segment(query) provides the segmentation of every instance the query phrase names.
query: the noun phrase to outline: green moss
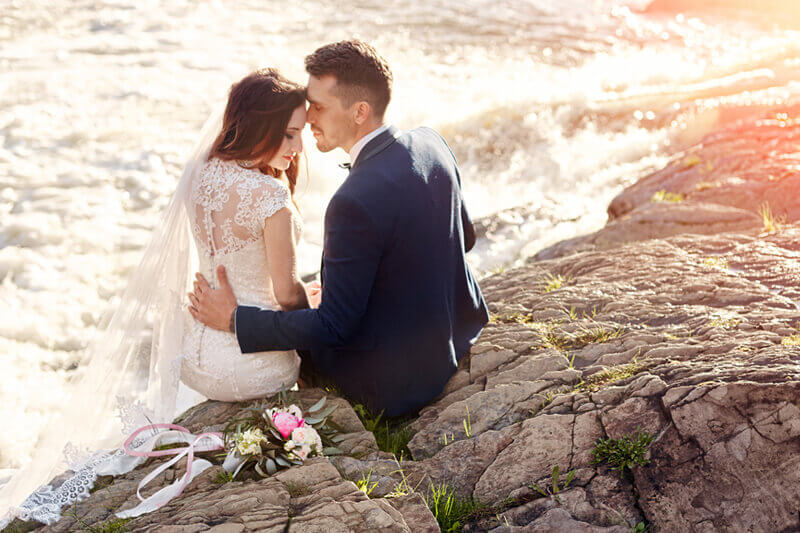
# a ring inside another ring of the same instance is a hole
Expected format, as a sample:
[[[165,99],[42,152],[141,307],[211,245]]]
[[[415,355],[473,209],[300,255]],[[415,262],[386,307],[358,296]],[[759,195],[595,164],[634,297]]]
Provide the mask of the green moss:
[[[297,483],[288,482],[284,484],[284,485],[291,498],[295,498],[305,496],[311,493],[308,487]]]
[[[25,522],[18,519],[14,519],[4,530],[3,528],[3,533],[26,533],[34,530],[42,526],[41,524],[32,520]]]

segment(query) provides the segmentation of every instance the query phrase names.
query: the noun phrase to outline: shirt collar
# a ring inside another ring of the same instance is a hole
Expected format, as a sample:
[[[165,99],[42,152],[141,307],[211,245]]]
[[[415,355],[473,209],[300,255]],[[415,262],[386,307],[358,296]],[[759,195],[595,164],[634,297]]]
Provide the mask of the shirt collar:
[[[383,125],[367,134],[357,141],[352,147],[349,152],[351,164],[355,163],[356,160],[361,151],[366,145],[370,141],[388,129],[390,125]]]

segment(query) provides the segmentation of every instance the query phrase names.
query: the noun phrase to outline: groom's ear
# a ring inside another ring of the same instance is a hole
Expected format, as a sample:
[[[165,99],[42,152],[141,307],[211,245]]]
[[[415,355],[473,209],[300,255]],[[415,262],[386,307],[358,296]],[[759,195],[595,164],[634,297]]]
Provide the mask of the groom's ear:
[[[372,112],[371,107],[369,103],[365,101],[360,101],[355,103],[355,115],[354,119],[356,124],[360,125],[366,122],[370,117]]]

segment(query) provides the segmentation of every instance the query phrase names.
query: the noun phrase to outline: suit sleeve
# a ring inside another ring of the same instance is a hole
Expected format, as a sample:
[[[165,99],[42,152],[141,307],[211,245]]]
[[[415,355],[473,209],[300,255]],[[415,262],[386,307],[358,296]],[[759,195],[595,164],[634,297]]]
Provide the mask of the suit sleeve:
[[[299,349],[314,349],[345,344],[355,333],[366,310],[382,252],[382,241],[376,228],[367,211],[353,199],[334,195],[326,214],[322,277],[322,301],[319,308],[285,312],[269,310],[248,306],[240,306],[236,313],[236,330],[238,342],[243,353],[276,350]]]

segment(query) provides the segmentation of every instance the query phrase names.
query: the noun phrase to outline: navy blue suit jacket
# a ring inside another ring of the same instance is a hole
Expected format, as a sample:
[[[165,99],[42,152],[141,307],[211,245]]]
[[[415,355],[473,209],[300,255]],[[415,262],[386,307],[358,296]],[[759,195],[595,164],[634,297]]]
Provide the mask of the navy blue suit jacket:
[[[421,128],[401,133],[391,127],[364,146],[345,181],[332,198],[326,212],[322,270],[322,301],[319,308],[281,312],[240,305],[236,313],[236,334],[243,353],[292,349],[310,350],[315,369],[328,377],[348,396],[389,417],[417,410],[438,395],[457,368],[457,361],[466,354],[488,320],[488,311],[479,287],[465,260],[464,225],[472,226],[463,203],[456,160],[443,138],[431,128]]]

